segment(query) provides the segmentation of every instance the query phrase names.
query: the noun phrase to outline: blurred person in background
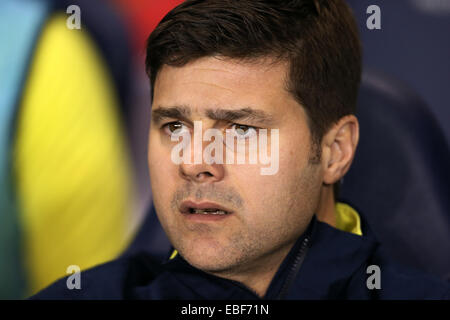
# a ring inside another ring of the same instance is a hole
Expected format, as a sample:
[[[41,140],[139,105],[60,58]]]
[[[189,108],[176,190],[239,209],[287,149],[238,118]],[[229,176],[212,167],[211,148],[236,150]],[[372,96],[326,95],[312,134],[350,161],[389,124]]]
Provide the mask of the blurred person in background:
[[[137,223],[135,218],[134,177],[126,129],[128,80],[130,55],[124,25],[115,8],[107,1],[62,1],[2,0],[0,4],[0,82],[2,86],[0,93],[0,299],[22,298],[31,295],[71,271],[68,266],[86,269],[114,258],[122,252],[131,238]],[[73,12],[65,12],[70,5],[77,5],[81,10],[81,29],[68,29],[68,19]]]

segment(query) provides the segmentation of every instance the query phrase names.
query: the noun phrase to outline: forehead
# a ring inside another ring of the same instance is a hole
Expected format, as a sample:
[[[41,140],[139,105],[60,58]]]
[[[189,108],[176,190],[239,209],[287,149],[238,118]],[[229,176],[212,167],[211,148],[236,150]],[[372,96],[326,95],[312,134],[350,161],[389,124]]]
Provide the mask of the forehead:
[[[268,59],[252,61],[243,61],[214,57],[205,57],[189,63],[182,67],[175,67],[164,65],[159,72],[155,82],[153,105],[188,105],[193,106],[197,109],[211,108],[216,107],[220,108],[236,106],[245,106],[268,110],[272,108],[277,108],[281,106],[298,105],[286,89],[287,63],[273,61]]]

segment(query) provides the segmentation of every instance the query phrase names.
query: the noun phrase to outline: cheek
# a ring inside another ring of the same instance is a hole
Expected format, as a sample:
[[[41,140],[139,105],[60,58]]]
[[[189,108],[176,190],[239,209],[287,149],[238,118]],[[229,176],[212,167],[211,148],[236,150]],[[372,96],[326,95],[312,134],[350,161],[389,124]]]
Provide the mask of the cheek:
[[[173,175],[176,168],[175,164],[171,160],[170,156],[172,145],[164,145],[161,139],[159,134],[156,132],[150,135],[148,149],[148,158],[149,172],[152,180],[154,176],[154,178],[160,180],[159,183],[164,183],[165,180],[170,180],[166,178]],[[166,179],[159,179],[165,175]]]
[[[170,155],[170,150],[168,151],[166,147],[162,146],[158,140],[150,137],[148,152],[148,159],[149,173],[152,192],[154,202],[157,209],[163,209],[158,207],[164,206],[164,213],[168,209],[170,202],[170,196],[175,188],[175,184],[177,173],[177,166],[171,162]],[[161,192],[162,189],[165,192]]]
[[[245,206],[245,215],[246,225],[251,229],[258,230],[277,219],[272,213],[279,208],[285,197],[286,177],[280,172],[274,175],[260,175],[260,166],[254,165],[247,165],[245,166],[231,166],[229,169],[230,184],[234,186],[244,200]]]
[[[278,161],[278,168],[277,172],[271,175],[263,175],[261,169],[265,168],[269,168],[272,164],[244,165],[231,165],[227,166],[228,177],[230,184],[236,186],[240,194],[244,195],[249,211],[254,212],[261,211],[261,209],[275,207],[279,205],[281,201],[285,201],[287,197],[292,198],[296,196],[294,191],[298,191],[297,186],[300,182],[304,168],[308,165],[308,157],[307,150],[308,146],[301,142],[301,136],[293,137],[292,136],[286,137],[280,136],[279,143],[278,157],[271,157],[272,162]]]
[[[300,230],[313,213],[315,200],[318,196],[315,188],[320,182],[317,178],[317,170],[308,163],[308,157],[309,145],[303,146],[291,139],[292,143],[280,144],[279,171],[274,175],[260,175],[260,166],[248,166],[231,169],[230,176],[235,177],[233,183],[238,186],[241,194],[245,200],[248,213],[246,218],[248,225],[261,232],[265,230],[270,233],[291,234],[296,230]]]

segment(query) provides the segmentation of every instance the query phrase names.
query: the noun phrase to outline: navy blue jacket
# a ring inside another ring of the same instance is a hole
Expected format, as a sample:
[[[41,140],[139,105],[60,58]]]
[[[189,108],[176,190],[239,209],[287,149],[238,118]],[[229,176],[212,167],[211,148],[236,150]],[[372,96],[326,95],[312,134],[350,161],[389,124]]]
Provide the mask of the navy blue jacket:
[[[363,231],[365,236],[359,236],[336,229],[313,218],[308,230],[297,241],[275,275],[264,298],[271,299],[450,299],[450,284],[433,276],[397,265],[383,253],[382,249],[366,227]],[[34,299],[210,299],[219,300],[260,299],[255,293],[240,283],[210,275],[189,265],[179,254],[173,259],[163,263],[159,262],[147,253],[142,252],[129,257],[118,259],[82,272],[81,277],[81,289],[68,289],[64,278],[56,282],[31,298]],[[380,267],[380,289],[368,289],[367,280],[373,273],[366,270],[371,264]]]

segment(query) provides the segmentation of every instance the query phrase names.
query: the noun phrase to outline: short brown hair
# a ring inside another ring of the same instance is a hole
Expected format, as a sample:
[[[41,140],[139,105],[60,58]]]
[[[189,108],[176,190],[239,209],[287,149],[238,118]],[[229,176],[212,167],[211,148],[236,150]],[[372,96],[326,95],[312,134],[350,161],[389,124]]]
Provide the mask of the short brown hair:
[[[146,69],[150,79],[152,92],[158,72],[163,65],[182,66],[198,58],[217,55],[237,59],[256,59],[264,57],[271,57],[289,62],[289,72],[287,89],[305,109],[314,142],[319,142],[330,126],[344,116],[355,113],[357,94],[361,76],[361,48],[356,24],[350,9],[344,0],[187,0],[166,15],[148,39],[147,48]]]

